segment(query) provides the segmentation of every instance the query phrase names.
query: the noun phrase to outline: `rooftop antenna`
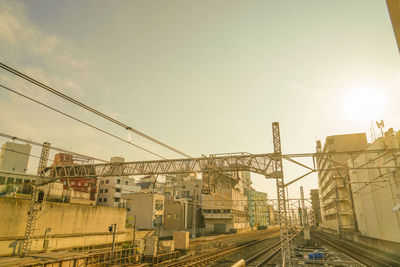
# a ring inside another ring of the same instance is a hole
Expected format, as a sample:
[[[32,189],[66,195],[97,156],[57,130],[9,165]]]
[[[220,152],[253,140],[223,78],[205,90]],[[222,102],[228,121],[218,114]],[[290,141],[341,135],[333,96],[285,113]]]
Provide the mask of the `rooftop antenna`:
[[[379,123],[379,121],[376,121],[376,123],[381,132],[381,136],[383,137],[384,135],[383,130],[384,126],[384,122],[382,119]]]

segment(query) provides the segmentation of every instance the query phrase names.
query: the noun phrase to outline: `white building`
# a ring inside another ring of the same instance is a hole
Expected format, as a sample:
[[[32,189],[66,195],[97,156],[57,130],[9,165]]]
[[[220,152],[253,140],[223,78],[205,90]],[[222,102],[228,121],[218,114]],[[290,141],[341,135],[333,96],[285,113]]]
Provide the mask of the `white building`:
[[[121,194],[126,193],[138,192],[142,189],[134,183],[136,181],[128,176],[110,176],[108,177],[103,177],[99,178],[99,184],[98,197],[97,204],[103,206],[119,207],[119,205],[121,202]],[[124,158],[118,157],[113,157],[109,162],[124,162]]]
[[[372,169],[350,170],[349,175],[354,206],[357,221],[358,229],[362,235],[377,239],[395,242],[400,242],[400,174],[398,167],[400,164],[399,152],[391,152],[384,149],[396,149],[400,148],[400,130],[396,135],[390,130],[385,137],[379,138],[367,146],[366,150],[379,150],[383,149],[383,151],[378,153],[366,153],[360,154],[353,159],[349,159],[348,165],[356,167],[361,166]]]
[[[20,144],[13,142],[7,142],[2,145],[0,156],[0,171],[6,172],[21,173],[21,174],[26,173],[30,154],[31,150],[31,146],[28,144]]]

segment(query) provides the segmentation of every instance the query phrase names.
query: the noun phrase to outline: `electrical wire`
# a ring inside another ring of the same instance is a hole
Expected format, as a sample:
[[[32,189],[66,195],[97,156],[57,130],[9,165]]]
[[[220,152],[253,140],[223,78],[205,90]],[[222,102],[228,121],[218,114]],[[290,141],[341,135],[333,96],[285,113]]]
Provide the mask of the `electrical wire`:
[[[135,144],[131,142],[129,142],[117,136],[99,128],[93,125],[83,121],[73,116],[63,112],[59,110],[41,102],[25,95],[10,88],[0,84],[0,87],[11,92],[27,99],[45,107],[56,112],[72,119],[83,124],[103,133],[115,138],[128,144],[145,151],[151,154],[161,158],[166,160],[166,158],[160,155],[142,147]]]
[[[51,145],[50,149],[58,151],[81,157],[82,158],[90,160],[95,160],[106,163],[109,162],[109,161],[86,155],[71,151],[56,147],[52,146]],[[44,145],[41,143],[37,142],[21,138],[3,133],[0,133],[0,136],[3,137],[12,139],[13,141],[15,140],[27,143],[38,146],[42,147]]]
[[[151,141],[168,149],[186,157],[191,159],[191,156],[156,139],[127,125],[99,111],[91,107],[86,105],[79,101],[72,98],[49,86],[44,84],[37,80],[27,75],[22,73],[15,69],[5,64],[0,62],[0,67],[9,72],[36,85],[76,105],[80,106],[80,107],[89,111],[117,125],[142,137]]]

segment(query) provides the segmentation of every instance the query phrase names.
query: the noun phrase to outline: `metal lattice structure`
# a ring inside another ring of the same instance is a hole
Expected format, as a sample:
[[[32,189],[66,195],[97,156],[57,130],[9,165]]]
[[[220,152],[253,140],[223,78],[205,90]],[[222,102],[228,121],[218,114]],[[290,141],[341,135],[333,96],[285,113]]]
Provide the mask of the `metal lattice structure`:
[[[44,168],[41,174],[44,178],[43,183],[50,182],[60,178],[97,177],[133,175],[152,175],[169,174],[192,173],[196,172],[203,173],[211,172],[216,173],[227,173],[237,171],[248,171],[261,174],[268,178],[275,178],[275,154],[229,154],[231,155],[202,157],[198,158],[183,159],[161,160],[129,162],[115,162],[94,164],[82,165],[77,164],[73,165],[55,166]],[[234,181],[236,177],[229,177]]]
[[[22,250],[24,255],[28,255],[31,252],[32,238],[35,230],[38,213],[43,209],[44,202],[46,198],[45,192],[40,190],[39,186],[41,182],[38,178],[35,185],[33,185],[33,191],[29,209],[28,214],[28,218],[25,231],[25,238],[23,243]],[[40,175],[47,164],[49,156],[51,143],[45,142],[42,146],[42,150],[38,166],[38,171],[36,172]]]
[[[278,215],[280,228],[280,232],[281,244],[286,244],[281,247],[282,262],[285,263],[285,259],[290,256],[290,251],[288,243],[290,239],[290,235],[288,226],[287,211],[285,191],[285,187],[283,173],[283,165],[280,135],[280,130],[278,122],[273,122],[272,126],[273,138],[274,151],[275,155],[275,160],[274,177],[276,180],[277,189],[278,209]]]

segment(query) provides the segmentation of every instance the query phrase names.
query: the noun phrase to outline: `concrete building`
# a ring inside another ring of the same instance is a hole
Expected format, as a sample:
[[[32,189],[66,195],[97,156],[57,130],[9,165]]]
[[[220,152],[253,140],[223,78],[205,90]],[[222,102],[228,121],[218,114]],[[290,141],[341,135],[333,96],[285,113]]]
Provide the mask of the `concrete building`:
[[[64,179],[60,179],[63,184],[63,188],[66,190],[72,189],[76,193],[70,192],[70,196],[74,195],[77,199],[79,195],[82,198],[87,198],[92,201],[96,201],[97,191],[97,177],[90,178],[86,178],[82,177],[83,178]],[[74,160],[73,155],[65,153],[58,153],[54,155],[54,160],[52,166],[74,165],[75,164]],[[88,197],[85,197],[87,193]]]
[[[360,166],[367,167],[371,167],[372,169],[351,170],[349,174],[355,211],[357,220],[358,230],[363,236],[376,239],[400,243],[400,173],[398,169],[400,165],[400,160],[398,153],[386,151],[376,153],[366,153],[360,154],[353,158],[348,160],[348,165],[354,167]],[[390,129],[384,136],[379,138],[365,148],[365,150],[397,149],[400,148],[400,131],[396,134]],[[380,167],[380,169],[374,169],[372,167]]]
[[[121,195],[123,202],[122,206],[127,209],[127,217],[136,217],[136,228],[141,229],[156,229],[159,225],[161,229],[162,222],[162,218],[164,213],[164,196],[159,194],[147,193],[125,193]]]
[[[267,212],[267,217],[268,225],[275,226],[273,225],[278,225],[279,223],[277,214],[273,206],[274,205],[267,205],[268,213]]]
[[[322,221],[321,210],[320,206],[319,191],[318,189],[312,189],[311,191],[310,189],[310,194],[312,206],[312,209],[309,215],[310,217],[310,224],[318,226]]]
[[[255,189],[250,189],[247,194],[248,198],[248,207],[249,221],[250,227],[257,229],[262,229],[267,228],[268,224],[268,207],[267,203],[268,199],[267,197],[267,193],[260,192],[253,190]]]
[[[99,190],[97,202],[98,205],[102,206],[119,207],[122,202],[121,197],[122,194],[127,193],[139,192],[142,189],[134,183],[136,181],[128,176],[116,176],[112,173],[110,173],[110,176],[104,177],[99,178]],[[114,157],[110,159],[110,162],[124,162],[124,158],[118,157]]]
[[[239,232],[245,230],[249,230],[249,225],[247,213],[247,196],[240,193],[239,189],[231,188],[232,189],[224,188],[216,188],[214,194],[204,195],[203,196],[202,214],[204,215],[206,232],[224,233],[235,232]]]
[[[246,171],[235,171],[228,174],[238,182],[233,185],[230,181],[226,180],[231,183],[224,188],[219,187],[215,188],[215,192],[211,194],[202,194],[202,212],[205,223],[205,232],[226,233],[232,232],[232,233],[250,230],[248,214],[248,192],[250,191],[251,187],[250,173]]]
[[[163,229],[166,233],[166,235],[172,236],[173,231],[189,231],[193,233],[193,227],[197,227],[196,232],[197,233],[201,225],[201,216],[200,209],[197,209],[197,205],[193,205],[193,203],[184,199],[165,199],[164,216],[163,225]],[[196,220],[196,222],[193,221]]]
[[[2,145],[0,156],[0,171],[7,172],[19,173],[23,174],[26,173],[27,169],[31,147],[29,144],[20,144],[13,142],[7,142]]]
[[[339,233],[342,231],[352,230],[356,229],[355,215],[353,210],[350,187],[347,181],[346,170],[342,168],[347,166],[347,162],[350,156],[347,152],[343,154],[332,154],[325,156],[321,156],[317,157],[318,174],[319,190],[319,194],[321,201],[321,211],[323,226],[325,228],[333,230]],[[364,132],[359,134],[350,134],[330,136],[326,138],[323,148],[321,146],[321,142],[317,140],[317,152],[327,153],[332,152],[340,152],[359,151],[363,149],[367,146],[367,140]],[[337,169],[339,166],[342,170]]]
[[[167,175],[165,179],[165,183],[161,186],[164,186],[163,190],[162,190],[166,198],[173,199],[187,199],[192,201],[201,202],[201,192],[202,180],[197,178],[197,176],[194,172],[193,174],[171,175]]]

